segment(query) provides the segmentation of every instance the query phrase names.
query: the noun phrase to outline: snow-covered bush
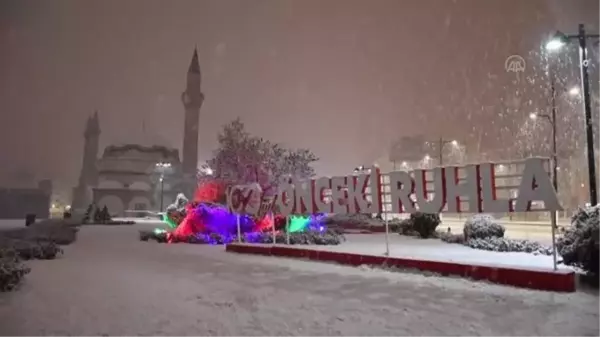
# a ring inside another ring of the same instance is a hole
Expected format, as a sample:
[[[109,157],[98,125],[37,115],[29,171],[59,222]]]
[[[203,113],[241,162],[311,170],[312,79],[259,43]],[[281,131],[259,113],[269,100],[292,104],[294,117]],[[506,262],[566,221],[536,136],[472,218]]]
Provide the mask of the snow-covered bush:
[[[455,234],[448,232],[439,232],[438,235],[441,240],[448,243],[452,243],[461,244],[465,243],[465,238],[463,234]]]
[[[311,231],[290,233],[290,244],[295,245],[337,245],[346,240],[345,239],[344,235],[329,230],[325,232],[321,232]],[[249,233],[243,236],[242,241],[250,243],[273,243],[273,238],[272,233],[266,232],[260,233]],[[287,244],[287,239],[285,233],[277,233],[276,238],[276,244]]]
[[[558,239],[557,244],[558,253],[563,257],[563,263],[567,265],[571,265],[579,267],[591,274],[597,276],[599,275],[599,238],[600,204],[593,207],[581,208],[574,214],[571,220],[571,226],[567,227],[563,236]]]
[[[437,227],[441,222],[439,214],[432,214],[419,212],[415,212],[410,215],[410,221],[412,224],[413,230],[417,232],[421,238],[427,238],[434,237],[435,232]]]
[[[73,221],[60,219],[51,219],[31,224],[29,227],[6,230],[0,232],[0,291],[8,291],[13,290],[18,286],[25,275],[30,272],[30,268],[23,264],[21,260],[38,259],[53,259],[64,252],[58,245],[69,244],[75,241],[77,237],[78,227],[82,223]]]
[[[375,219],[366,214],[333,214],[329,215],[323,220],[325,225],[337,225],[342,226],[344,225],[360,227],[379,226],[383,223],[380,219]]]
[[[48,242],[53,242],[59,245],[67,245],[76,241],[78,232],[78,224],[61,219],[52,219],[34,223],[30,227],[5,230],[0,233],[0,237],[35,242],[41,241]]]
[[[401,235],[410,236],[418,236],[419,234],[414,230],[412,221],[409,217],[409,219],[402,219],[404,220],[397,219],[393,219],[391,224],[390,222],[390,231],[395,232],[396,232]],[[393,231],[392,228],[392,222],[393,224]]]
[[[23,264],[21,260],[38,259],[54,259],[63,250],[52,241],[28,241],[10,238],[0,235],[0,291],[10,291],[15,289],[21,282],[24,276],[30,272],[30,268]]]
[[[63,250],[55,243],[51,241],[29,241],[0,237],[0,246],[8,251],[0,252],[0,258],[4,254],[17,254],[20,258],[25,260],[34,259],[54,259],[58,254],[62,254]]]
[[[537,254],[550,255],[552,254],[551,248],[544,246],[537,242],[528,240],[521,240],[504,238],[505,229],[502,225],[498,224],[492,216],[487,214],[476,214],[467,220],[463,229],[463,234],[439,233],[441,240],[448,243],[454,243],[463,244],[472,248],[476,249],[500,252],[524,252]]]
[[[23,264],[17,252],[9,248],[0,248],[0,291],[4,292],[7,291],[11,291],[17,288],[26,274],[30,273],[30,268]]]
[[[166,243],[167,241],[167,232],[165,231],[139,230],[139,237],[141,241],[147,241],[152,240],[156,241],[160,243]]]
[[[472,238],[466,241],[465,244],[470,247],[476,249],[501,252],[522,252],[546,255],[551,255],[552,251],[550,247],[546,247],[535,241],[525,240],[511,239],[500,237],[487,237],[485,238]]]
[[[498,224],[492,216],[488,214],[476,214],[469,218],[465,223],[463,230],[464,235],[467,240],[475,238],[502,237],[504,236],[505,229],[502,225]]]

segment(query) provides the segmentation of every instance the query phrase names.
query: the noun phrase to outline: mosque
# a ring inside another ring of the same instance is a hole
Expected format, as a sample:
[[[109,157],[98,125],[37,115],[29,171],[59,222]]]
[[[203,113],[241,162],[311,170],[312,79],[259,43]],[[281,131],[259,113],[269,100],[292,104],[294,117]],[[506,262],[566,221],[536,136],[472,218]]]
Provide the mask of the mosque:
[[[161,206],[168,205],[178,193],[192,194],[195,188],[198,160],[198,138],[200,110],[204,100],[204,96],[201,90],[201,74],[197,50],[194,51],[187,75],[186,89],[181,95],[185,115],[184,124],[182,157],[177,149],[157,145],[151,146],[143,146],[138,144],[110,145],[103,149],[102,157],[98,157],[101,130],[99,116],[97,112],[87,119],[84,134],[83,160],[78,183],[73,190],[72,208],[77,212],[84,211],[91,202],[100,207],[107,206],[112,215],[123,215],[129,211],[158,210]]]

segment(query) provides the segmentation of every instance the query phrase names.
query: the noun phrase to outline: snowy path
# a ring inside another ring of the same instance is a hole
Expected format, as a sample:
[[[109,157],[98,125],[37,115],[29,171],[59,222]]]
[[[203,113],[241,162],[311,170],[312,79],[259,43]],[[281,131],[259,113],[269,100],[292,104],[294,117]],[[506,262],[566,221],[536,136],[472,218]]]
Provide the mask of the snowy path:
[[[137,226],[105,227],[93,226],[82,228],[79,241],[66,249],[66,255],[60,260],[31,262],[33,270],[23,288],[14,293],[0,294],[0,335],[319,335],[598,335],[598,296],[581,293],[559,294],[509,288],[459,279],[431,277],[300,261],[224,253],[223,247],[190,245],[164,245],[137,240]]]

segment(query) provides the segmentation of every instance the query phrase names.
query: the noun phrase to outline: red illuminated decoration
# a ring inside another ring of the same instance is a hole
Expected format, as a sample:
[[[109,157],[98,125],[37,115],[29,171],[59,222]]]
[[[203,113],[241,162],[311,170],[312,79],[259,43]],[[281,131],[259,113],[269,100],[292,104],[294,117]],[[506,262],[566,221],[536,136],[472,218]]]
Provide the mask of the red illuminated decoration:
[[[219,179],[211,177],[204,177],[198,184],[193,200],[177,210],[170,210],[167,214],[169,218],[176,226],[175,230],[168,234],[168,242],[177,242],[184,241],[193,236],[202,234],[206,235],[217,232],[225,234],[237,225],[236,215],[228,211],[224,205],[227,183]],[[256,232],[271,231],[276,222],[269,206],[260,204],[265,194],[261,192],[252,196],[238,196],[244,198],[245,204],[252,199],[252,203],[259,207],[263,206],[263,211],[251,216],[243,216],[244,228]],[[254,180],[260,179],[265,184],[267,189],[274,188],[264,176],[262,177],[250,174],[245,177]],[[253,183],[258,189],[262,191],[262,187],[257,183]]]
[[[215,179],[216,180],[205,180],[199,183],[193,199],[194,201],[199,203],[202,202],[214,203],[223,200],[225,193],[226,188],[224,183]]]

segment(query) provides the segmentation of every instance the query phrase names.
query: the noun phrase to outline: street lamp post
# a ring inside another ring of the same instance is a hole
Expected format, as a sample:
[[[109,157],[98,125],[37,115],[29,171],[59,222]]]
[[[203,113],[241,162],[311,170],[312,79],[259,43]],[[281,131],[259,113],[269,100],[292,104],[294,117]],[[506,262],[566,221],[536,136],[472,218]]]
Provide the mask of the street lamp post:
[[[598,204],[597,184],[596,179],[593,128],[590,97],[589,76],[588,72],[589,62],[587,54],[587,39],[592,38],[596,39],[600,36],[597,34],[586,34],[584,25],[580,24],[578,28],[578,35],[566,35],[558,31],[553,38],[546,44],[546,49],[551,51],[558,50],[570,41],[577,39],[579,43],[580,66],[583,96],[583,103],[585,115],[586,137],[588,167],[590,202],[592,206]]]
[[[171,163],[165,162],[159,162],[154,165],[160,174],[159,180],[160,184],[160,212],[164,211],[163,210],[164,196],[164,186],[165,172],[171,168]]]
[[[162,213],[163,208],[164,192],[164,176],[161,175],[160,179],[159,177],[160,185],[160,210]]]

